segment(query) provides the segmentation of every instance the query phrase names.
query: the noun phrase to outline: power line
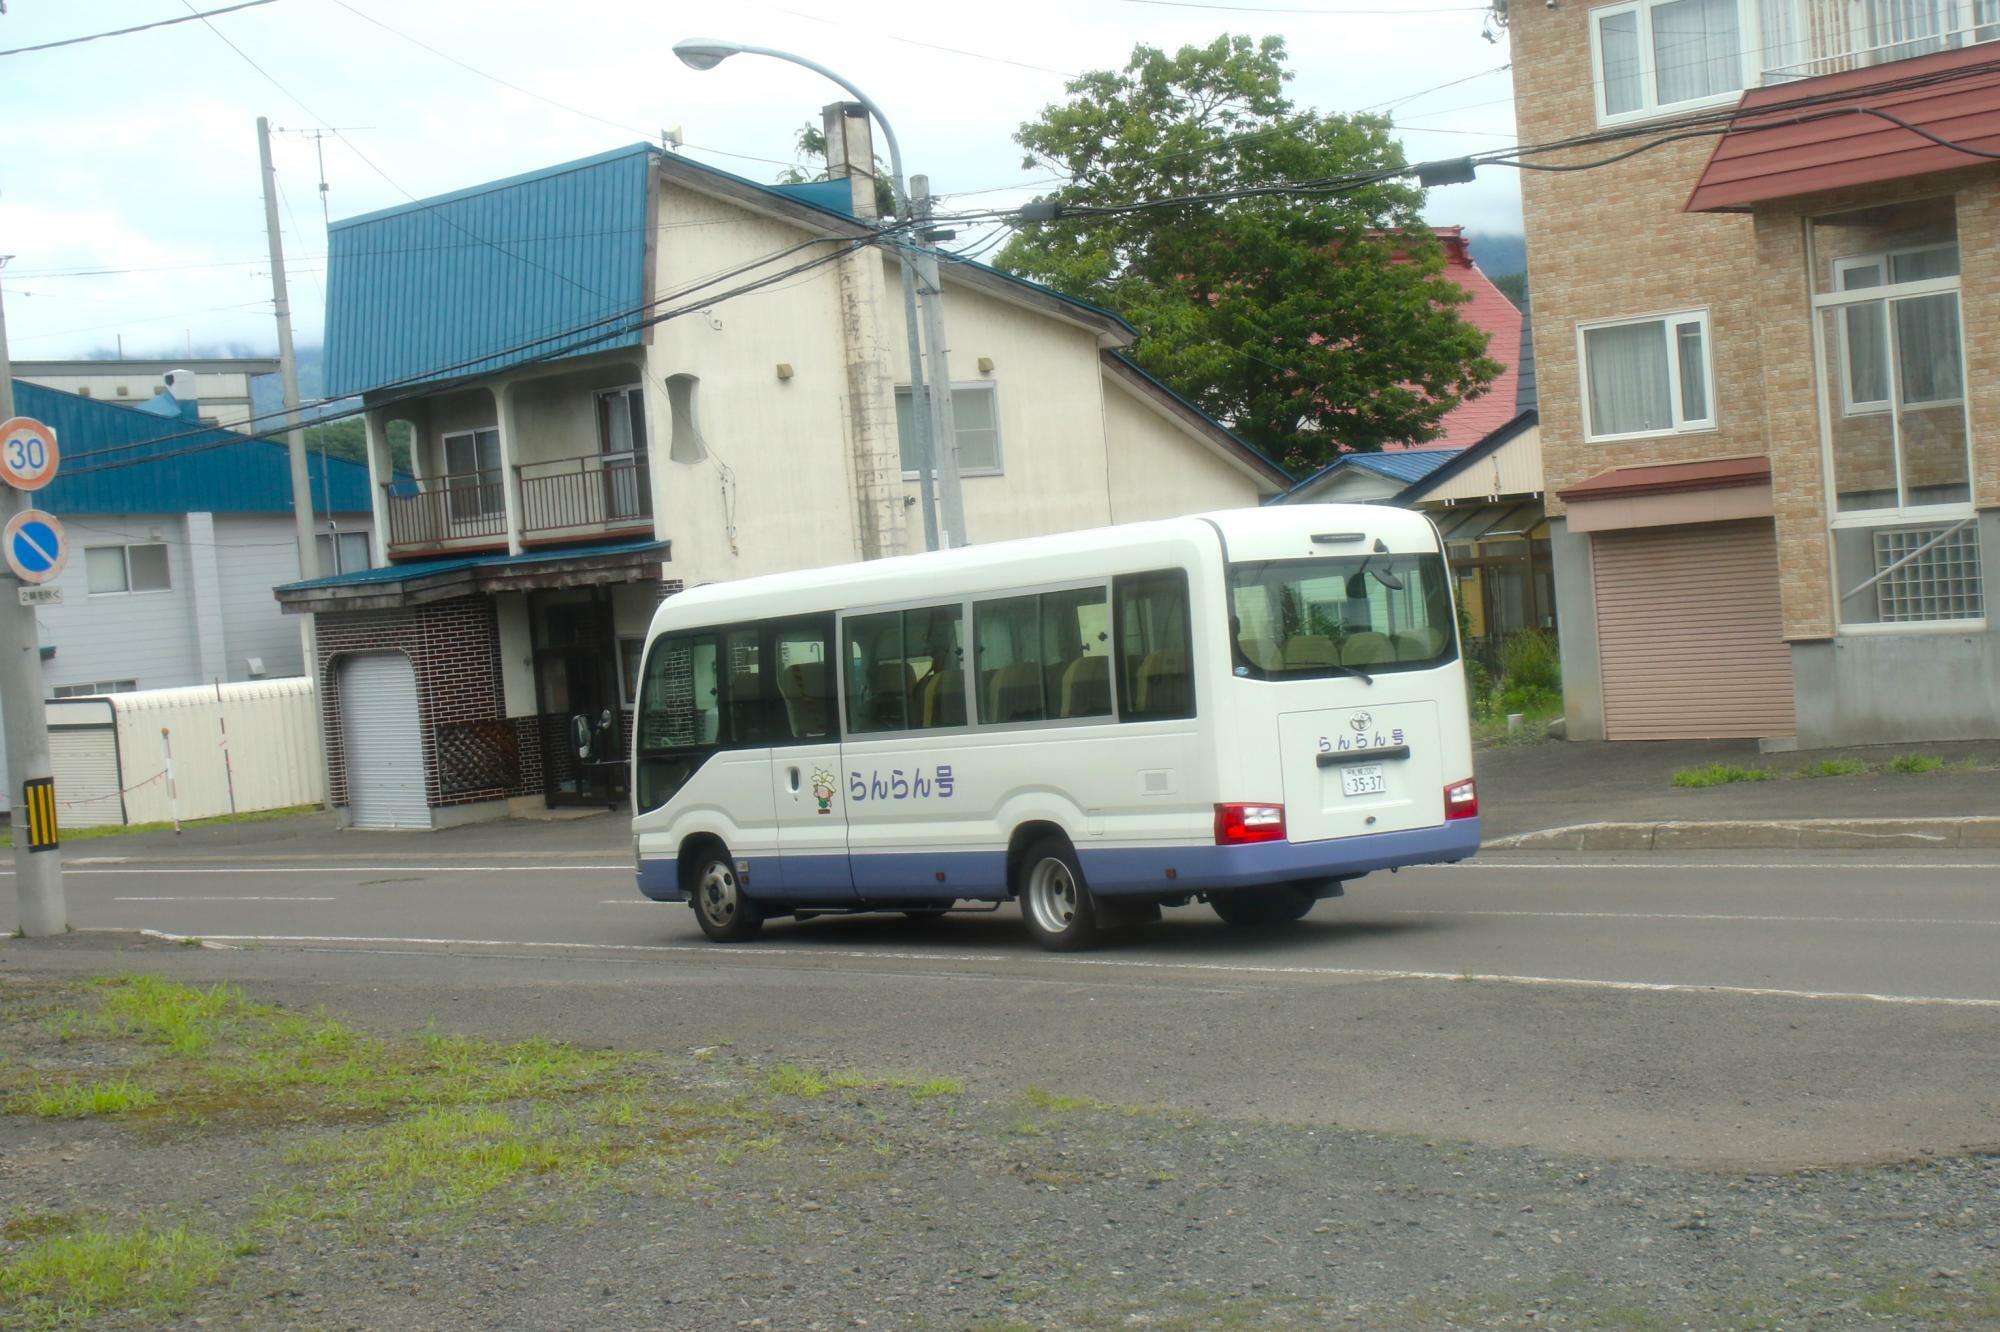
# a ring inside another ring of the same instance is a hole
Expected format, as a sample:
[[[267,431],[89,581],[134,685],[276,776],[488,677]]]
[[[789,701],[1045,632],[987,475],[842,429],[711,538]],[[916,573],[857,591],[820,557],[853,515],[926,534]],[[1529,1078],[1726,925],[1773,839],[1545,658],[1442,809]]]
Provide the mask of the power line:
[[[243,0],[243,2],[215,9],[128,27],[0,51],[1,57],[58,48],[136,33],[162,27],[200,20],[276,2],[274,0]]]

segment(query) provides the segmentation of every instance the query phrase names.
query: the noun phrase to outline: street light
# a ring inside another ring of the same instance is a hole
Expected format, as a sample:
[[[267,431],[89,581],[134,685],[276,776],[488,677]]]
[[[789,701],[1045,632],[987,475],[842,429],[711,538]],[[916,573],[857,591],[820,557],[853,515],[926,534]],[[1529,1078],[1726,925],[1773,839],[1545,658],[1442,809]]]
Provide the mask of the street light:
[[[912,425],[919,437],[920,485],[927,549],[937,550],[941,543],[932,487],[934,470],[941,474],[946,522],[942,545],[964,544],[963,511],[954,452],[947,455],[944,468],[936,468],[940,440],[951,438],[950,380],[942,334],[941,289],[933,261],[926,265],[924,302],[934,336],[930,340],[932,380],[944,383],[943,393],[926,391],[918,309],[918,273],[906,241],[896,247],[901,274],[912,391]],[[764,56],[807,67],[843,88],[879,126],[889,153],[893,195],[900,219],[907,224],[915,222],[905,182],[899,145],[893,130],[879,106],[853,83],[815,60],[777,49],[713,39],[687,38],[671,48],[684,65],[701,73],[713,69],[730,56],[741,54]],[[928,400],[929,412],[916,410]]]

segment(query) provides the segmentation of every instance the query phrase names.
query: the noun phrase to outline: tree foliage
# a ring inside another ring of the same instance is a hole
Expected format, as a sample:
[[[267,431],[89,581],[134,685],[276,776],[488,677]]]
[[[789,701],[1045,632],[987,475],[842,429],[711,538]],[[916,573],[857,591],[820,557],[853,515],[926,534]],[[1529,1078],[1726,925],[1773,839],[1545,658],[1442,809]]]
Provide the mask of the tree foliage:
[[[1481,392],[1502,367],[1485,358],[1486,335],[1457,317],[1467,294],[1444,276],[1444,254],[1420,222],[1421,189],[1387,180],[1335,189],[1166,207],[1025,226],[996,259],[999,266],[1118,312],[1141,331],[1135,357],[1148,371],[1291,467],[1315,466],[1345,447],[1361,450],[1436,437],[1438,421],[1458,402]],[[1045,168],[1067,180],[1048,197],[1060,204],[1098,206],[1351,176],[1405,165],[1385,119],[1300,110],[1287,97],[1284,41],[1225,35],[1208,45],[1167,52],[1141,44],[1123,70],[1090,72],[1067,84],[1068,97],[1019,130],[1026,169]]]
[[[797,132],[794,139],[794,148],[801,165],[784,169],[778,176],[778,183],[794,185],[829,179],[826,137],[821,127],[806,122]],[[889,167],[878,157],[874,160],[875,176],[874,182],[877,212],[881,217],[894,217],[897,211]],[[818,167],[809,174],[807,168],[816,163]]]

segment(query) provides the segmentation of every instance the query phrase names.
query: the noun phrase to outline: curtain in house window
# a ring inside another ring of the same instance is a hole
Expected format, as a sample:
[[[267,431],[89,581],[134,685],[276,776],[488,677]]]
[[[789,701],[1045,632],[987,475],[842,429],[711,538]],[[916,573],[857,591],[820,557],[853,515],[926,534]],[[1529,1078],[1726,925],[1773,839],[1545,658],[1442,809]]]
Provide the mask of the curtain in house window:
[[[1812,72],[1807,66],[1811,57],[1801,21],[1799,0],[1763,0],[1760,10],[1760,51],[1757,66],[1763,71],[1765,84],[1807,76]],[[1990,0],[1999,5],[2000,0]]]
[[[1742,85],[1741,41],[1737,0],[1674,0],[1654,6],[1651,16],[1658,96],[1661,105],[1708,97],[1739,89]]]
[[[1893,303],[1902,401],[1907,405],[1955,401],[1963,396],[1959,336],[1958,297],[1948,292],[1934,295],[1902,299]]]
[[[1604,90],[1604,114],[1615,115],[1639,110],[1643,104],[1642,74],[1637,11],[1629,11],[1601,18],[1598,28]]]
[[[1674,429],[1665,323],[1656,321],[1586,330],[1585,341],[1591,434],[1610,435]]]
[[[1869,0],[1867,46],[1878,51],[1876,63],[1904,59],[1940,50],[1946,46],[1945,34],[1949,25],[1948,0]]]

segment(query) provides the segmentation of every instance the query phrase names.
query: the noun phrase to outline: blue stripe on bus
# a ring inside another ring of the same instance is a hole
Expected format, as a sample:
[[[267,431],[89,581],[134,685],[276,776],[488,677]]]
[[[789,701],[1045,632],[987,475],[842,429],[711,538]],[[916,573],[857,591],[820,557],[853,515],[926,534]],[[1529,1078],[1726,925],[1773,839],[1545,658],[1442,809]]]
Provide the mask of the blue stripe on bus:
[[[1107,896],[1168,894],[1316,879],[1343,878],[1406,865],[1453,862],[1473,857],[1480,843],[1480,820],[1475,817],[1426,828],[1304,843],[1277,842],[1232,846],[1205,845],[1079,849],[1079,860],[1091,892]],[[748,893],[751,897],[835,903],[933,898],[997,899],[1006,896],[1004,851],[763,856],[750,861]],[[655,901],[682,901],[676,861],[657,857],[643,861],[638,875],[641,892]]]

